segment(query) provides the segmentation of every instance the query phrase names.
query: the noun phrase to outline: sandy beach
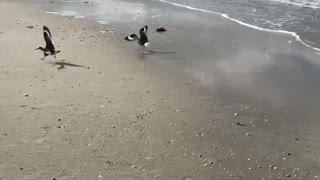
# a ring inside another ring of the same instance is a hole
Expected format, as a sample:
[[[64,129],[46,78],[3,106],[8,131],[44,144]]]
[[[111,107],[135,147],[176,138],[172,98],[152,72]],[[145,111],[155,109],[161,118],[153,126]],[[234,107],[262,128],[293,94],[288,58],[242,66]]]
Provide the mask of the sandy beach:
[[[319,179],[320,175],[319,109],[317,105],[320,95],[318,55],[287,35],[250,30],[233,22],[180,9],[162,7],[164,16],[157,19],[146,19],[145,23],[153,23],[151,28],[162,25],[173,28],[166,34],[156,34],[154,30],[150,30],[151,47],[143,50],[132,44],[123,43],[123,36],[126,32],[121,21],[113,32],[100,33],[111,28],[87,19],[79,19],[50,14],[28,2],[0,0],[0,100],[0,180],[92,180],[96,179],[113,180],[184,180],[241,179],[245,180],[268,179]],[[56,59],[49,57],[45,60],[41,60],[43,53],[34,49],[45,44],[42,33],[42,25],[50,27],[57,49],[61,50]],[[204,25],[203,31],[210,32],[208,36],[187,36],[200,25]],[[179,21],[171,17],[171,13],[183,17],[195,17],[186,19],[179,25],[173,25]],[[213,21],[215,31],[211,33],[210,25],[204,26],[209,19]],[[199,16],[202,20],[192,25],[191,21]],[[190,43],[199,38],[203,38],[201,44]],[[138,23],[127,31],[141,27]],[[183,25],[185,32],[181,32]],[[214,41],[208,40],[212,36]],[[207,61],[208,57],[214,61]]]

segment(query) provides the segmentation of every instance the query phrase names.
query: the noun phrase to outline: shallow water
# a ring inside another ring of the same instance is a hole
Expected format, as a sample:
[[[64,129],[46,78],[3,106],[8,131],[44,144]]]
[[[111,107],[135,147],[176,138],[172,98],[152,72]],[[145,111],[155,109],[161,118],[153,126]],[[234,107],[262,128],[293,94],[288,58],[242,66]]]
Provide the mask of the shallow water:
[[[197,10],[204,10],[212,12],[216,12],[225,14],[229,17],[247,24],[247,26],[259,29],[259,28],[263,28],[267,30],[286,31],[299,36],[303,42],[312,47],[319,48],[320,46],[320,5],[320,1],[316,0],[245,0],[241,1],[233,0],[218,0],[214,1],[210,0],[166,0],[166,2],[176,3],[176,5],[182,5],[186,7],[198,8]]]

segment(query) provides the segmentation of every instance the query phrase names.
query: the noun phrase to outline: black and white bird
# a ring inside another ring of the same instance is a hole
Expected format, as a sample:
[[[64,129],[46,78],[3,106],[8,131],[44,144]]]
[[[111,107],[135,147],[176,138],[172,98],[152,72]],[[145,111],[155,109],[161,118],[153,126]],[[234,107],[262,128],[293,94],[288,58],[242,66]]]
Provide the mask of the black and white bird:
[[[146,46],[150,45],[147,35],[148,27],[149,26],[145,26],[139,30],[140,38],[135,34],[132,34],[124,38],[125,40],[129,41],[133,41],[137,40],[137,41],[140,46],[148,47]]]
[[[56,50],[54,46],[54,42],[53,42],[51,33],[48,27],[47,26],[43,26],[43,33],[44,39],[46,43],[46,47],[45,48],[41,47],[40,47],[34,50],[39,50],[43,51],[44,55],[43,59],[45,59],[47,56],[52,55],[53,55],[55,59],[56,57],[56,56],[59,52],[60,54],[60,50]]]

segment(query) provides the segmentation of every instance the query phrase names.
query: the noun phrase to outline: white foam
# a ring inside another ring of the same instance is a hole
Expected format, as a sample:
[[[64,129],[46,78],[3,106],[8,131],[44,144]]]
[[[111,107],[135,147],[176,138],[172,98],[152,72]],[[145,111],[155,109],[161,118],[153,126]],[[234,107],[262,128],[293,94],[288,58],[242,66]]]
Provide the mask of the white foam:
[[[45,13],[51,14],[60,15],[60,13],[56,12],[47,12]]]
[[[84,16],[75,16],[75,18],[80,19],[84,19],[86,17]]]
[[[320,48],[312,47],[314,46],[309,45],[303,41],[301,39],[299,35],[298,35],[294,32],[287,31],[283,30],[272,30],[263,28],[246,23],[243,22],[235,19],[233,18],[231,18],[227,15],[224,14],[222,15],[221,16],[229,19],[240,24],[257,30],[270,32],[277,33],[288,34],[294,36],[297,42],[298,41],[302,43],[302,44],[317,51],[320,51]]]
[[[270,0],[274,2],[288,4],[301,7],[304,7],[316,9],[320,9],[320,1],[314,1],[310,2],[310,0]]]
[[[299,36],[294,32],[287,31],[283,30],[274,30],[263,28],[249,24],[233,18],[229,17],[229,15],[227,14],[220,13],[203,9],[180,4],[166,1],[167,0],[158,0],[158,1],[176,6],[181,7],[192,10],[197,11],[213,14],[219,15],[230,20],[235,22],[241,25],[249,27],[257,30],[271,32],[275,33],[279,33],[291,35],[295,37],[296,41],[298,41],[302,43],[304,45],[317,51],[320,51],[320,48],[316,48],[307,44],[301,40],[300,36]]]
[[[99,21],[95,21],[98,23],[104,25],[109,23],[106,21],[101,20]]]
[[[77,19],[83,19],[86,17],[84,16],[78,16],[73,14],[76,14],[71,11],[66,11],[64,12],[46,12],[47,14],[51,14],[63,16],[70,17],[70,16]]]
[[[74,3],[76,1],[70,0],[61,0],[62,2],[67,3]]]

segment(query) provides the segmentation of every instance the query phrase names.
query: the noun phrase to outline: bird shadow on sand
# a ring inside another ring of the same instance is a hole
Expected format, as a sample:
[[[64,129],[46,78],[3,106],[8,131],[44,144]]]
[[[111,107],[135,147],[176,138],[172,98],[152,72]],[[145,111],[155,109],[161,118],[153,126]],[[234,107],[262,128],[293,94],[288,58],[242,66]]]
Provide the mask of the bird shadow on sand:
[[[74,67],[78,67],[85,68],[85,66],[80,65],[71,63],[69,62],[64,62],[64,60],[60,61],[59,61],[51,63],[53,66],[60,66],[56,69],[60,70],[65,68],[65,66]]]
[[[143,54],[144,55],[151,55],[162,54],[166,55],[167,54],[176,54],[176,52],[171,52],[159,51],[149,50],[145,50]]]

